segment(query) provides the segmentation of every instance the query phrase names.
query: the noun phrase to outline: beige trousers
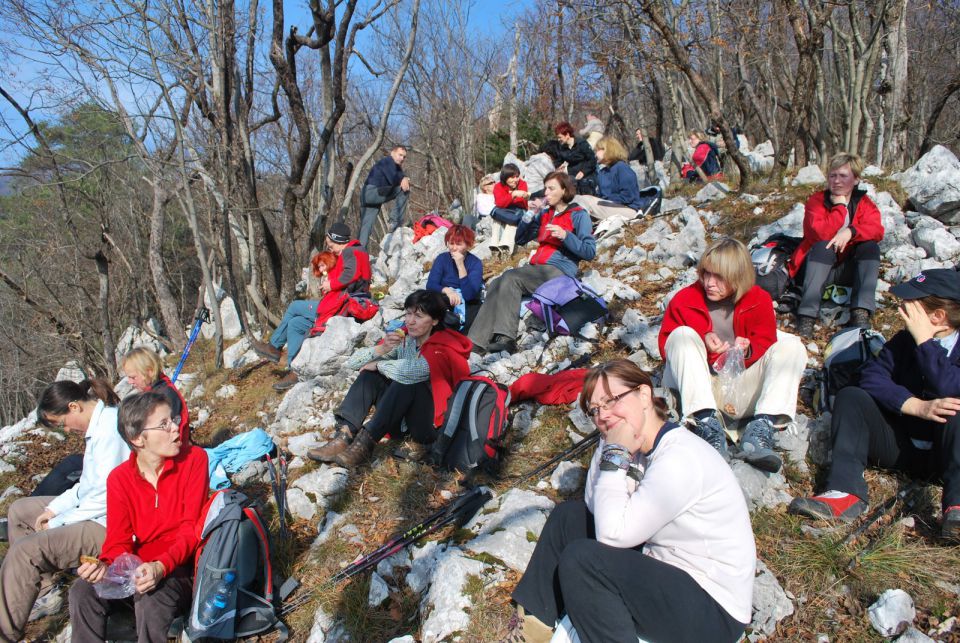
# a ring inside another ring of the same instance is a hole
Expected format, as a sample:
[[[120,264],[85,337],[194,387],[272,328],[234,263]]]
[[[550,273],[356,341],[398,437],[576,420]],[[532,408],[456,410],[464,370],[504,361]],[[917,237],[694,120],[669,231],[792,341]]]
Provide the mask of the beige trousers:
[[[616,215],[630,219],[637,216],[638,211],[633,209],[628,206],[605,200],[595,196],[589,195],[577,195],[575,202],[585,208],[591,217],[598,220],[604,220],[612,217]]]
[[[511,255],[514,251],[517,226],[508,224],[502,223],[491,218],[491,234],[489,244],[491,248],[507,248]]]
[[[49,588],[54,573],[79,566],[80,555],[99,556],[105,535],[105,528],[94,521],[84,521],[38,532],[34,530],[34,523],[53,497],[37,497],[21,498],[12,504],[8,512],[8,526],[9,548],[0,568],[0,640],[12,642],[20,641],[31,610],[41,591]]]
[[[683,416],[687,416],[704,409],[722,410],[729,418],[738,419],[763,414],[773,416],[780,425],[794,420],[800,381],[807,360],[806,350],[798,336],[777,331],[777,341],[738,378],[737,385],[740,400],[746,401],[740,409],[723,408],[733,401],[723,399],[719,378],[711,374],[704,342],[695,330],[684,326],[671,331],[665,346],[666,360],[664,371],[664,386],[679,391]]]

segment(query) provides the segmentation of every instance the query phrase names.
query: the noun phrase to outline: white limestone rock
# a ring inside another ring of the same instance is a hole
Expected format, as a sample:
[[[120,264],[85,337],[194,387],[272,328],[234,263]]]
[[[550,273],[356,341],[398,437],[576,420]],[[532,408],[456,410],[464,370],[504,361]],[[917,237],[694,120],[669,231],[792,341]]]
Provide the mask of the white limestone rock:
[[[77,361],[70,361],[61,368],[58,371],[54,381],[66,381],[81,382],[87,377]]]
[[[236,386],[232,384],[227,384],[222,386],[215,392],[215,396],[222,399],[226,399],[232,397],[236,394],[238,390]]]
[[[826,183],[826,178],[818,165],[811,165],[801,168],[791,182],[791,186],[810,185],[820,185]]]
[[[752,246],[767,239],[775,234],[784,234],[796,237],[803,237],[803,232],[804,204],[797,202],[786,215],[770,224],[758,228],[756,234],[748,245]]]
[[[702,204],[721,200],[727,197],[730,192],[730,188],[725,183],[717,182],[711,182],[701,188],[693,198],[693,203]]]
[[[761,471],[741,460],[731,462],[731,468],[741,487],[750,510],[763,507],[775,507],[783,504],[787,504],[792,500],[792,496],[788,493],[788,485],[782,473],[769,473]]]
[[[758,559],[753,588],[752,613],[752,623],[753,633],[748,637],[750,641],[756,641],[769,636],[773,634],[779,621],[794,613],[794,607],[790,598],[784,590],[776,577],[763,562]]]
[[[231,297],[226,296],[223,290],[218,289],[218,308],[223,328],[223,340],[232,340],[242,335],[242,329],[241,322],[237,307],[234,301]],[[209,323],[204,323],[201,327],[201,335],[206,339],[210,339],[214,337],[216,328],[212,316]],[[208,292],[206,299],[207,306],[212,309],[213,305]]]
[[[774,156],[775,152],[772,142],[769,140],[767,140],[762,143],[758,144],[752,151],[757,154],[765,156]]]
[[[686,199],[681,196],[669,198],[664,198],[661,203],[661,214],[668,214],[668,213],[681,210],[688,206]]]
[[[303,379],[335,374],[349,355],[354,351],[362,331],[361,326],[354,318],[337,316],[327,321],[326,330],[320,336],[306,339],[300,351],[290,365]]]
[[[550,480],[550,485],[556,490],[564,495],[573,493],[581,489],[586,473],[585,469],[577,462],[566,461],[558,464],[551,475]]]
[[[548,514],[555,504],[550,499],[530,491],[517,489],[512,489],[503,495],[488,502],[484,510],[497,509],[491,513],[478,512],[466,527],[480,535],[464,545],[471,551],[490,554],[503,562],[512,569],[522,571],[526,566],[535,546],[534,540],[538,537]]]
[[[900,636],[896,639],[897,643],[936,643],[934,639],[931,638],[922,632],[911,626]]]
[[[960,222],[960,160],[946,147],[936,145],[906,171],[892,175],[891,178],[898,180],[909,196],[910,200],[921,213],[929,215],[951,225]]]
[[[924,249],[928,256],[943,260],[953,260],[960,256],[960,241],[938,220],[928,216],[920,216],[916,221],[912,233],[912,238],[917,246]]]
[[[869,178],[883,176],[885,172],[880,168],[872,164],[865,167],[861,174],[861,176]]]
[[[916,612],[913,599],[904,591],[900,589],[888,589],[882,593],[875,603],[868,608],[868,617],[872,626],[881,636],[890,637],[899,635],[906,631],[912,624],[916,617]]]
[[[373,608],[376,608],[383,604],[389,597],[390,589],[386,582],[376,571],[371,574],[368,596],[368,605]]]
[[[292,487],[287,489],[286,498],[286,506],[291,515],[297,518],[309,520],[313,519],[317,512],[317,504],[311,500],[301,488]]]
[[[161,356],[165,356],[168,352],[159,341],[143,330],[137,327],[132,326],[128,326],[121,335],[116,344],[115,354],[118,364],[124,355],[134,348],[141,347],[149,348]],[[161,335],[160,326],[157,320],[151,318],[144,325],[151,331],[152,335],[157,336]]]
[[[613,277],[603,277],[596,269],[592,269],[584,274],[581,281],[592,289],[604,299],[608,304],[617,298],[625,300],[632,301],[640,298],[639,293],[629,285]]]
[[[451,547],[438,560],[429,589],[422,602],[422,611],[430,611],[422,626],[422,642],[433,643],[446,640],[455,632],[467,630],[471,618],[468,611],[472,604],[469,596],[464,595],[463,588],[471,576],[483,576],[485,565],[481,562],[468,557],[459,548]]]
[[[343,468],[324,464],[317,469],[298,478],[291,484],[291,488],[301,489],[311,501],[320,508],[327,508],[333,501],[337,499],[348,484],[348,471]]]
[[[235,369],[250,365],[262,359],[250,348],[249,340],[245,337],[243,337],[223,351],[224,366]]]
[[[287,450],[291,452],[294,456],[306,457],[307,451],[316,446],[322,441],[320,434],[316,432],[309,432],[301,435],[289,437],[287,443]]]

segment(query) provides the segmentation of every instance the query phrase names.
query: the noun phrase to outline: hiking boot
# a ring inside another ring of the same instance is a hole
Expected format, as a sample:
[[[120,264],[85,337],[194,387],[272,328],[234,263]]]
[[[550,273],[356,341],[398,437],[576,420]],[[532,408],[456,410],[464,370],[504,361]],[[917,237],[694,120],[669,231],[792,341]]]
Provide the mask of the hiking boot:
[[[281,350],[269,343],[256,340],[251,340],[251,346],[258,356],[274,363],[278,363],[281,355]]]
[[[867,507],[866,503],[854,495],[837,491],[829,491],[820,495],[807,498],[795,498],[788,507],[788,513],[810,517],[816,519],[831,521],[836,520],[849,523],[853,521],[865,511]]]
[[[871,327],[871,312],[862,308],[853,308],[850,313],[850,317],[846,325],[847,328],[854,327],[870,329]]]
[[[501,334],[494,334],[491,341],[486,347],[487,353],[491,353],[506,352],[513,355],[517,350],[517,344],[515,339]]]
[[[783,460],[773,451],[773,437],[775,428],[772,422],[766,418],[754,418],[747,425],[740,441],[740,450],[735,457],[745,460],[749,464],[760,470],[774,473],[780,470]]]
[[[432,450],[432,444],[423,444],[413,441],[408,441],[395,449],[391,454],[396,458],[412,462],[422,462],[426,461]]]
[[[800,315],[797,316],[796,326],[797,335],[805,339],[811,339],[813,336],[815,319],[811,317]]]
[[[299,381],[299,377],[295,371],[291,370],[287,372],[287,374],[273,385],[273,388],[278,391],[284,391],[289,389],[296,385]]]
[[[946,540],[949,540],[960,543],[960,505],[947,507],[943,513],[943,518],[941,530],[941,537]]]
[[[516,612],[509,618],[507,635],[499,643],[549,643],[554,635],[553,629],[531,614],[525,613],[523,607],[518,605]]]
[[[64,605],[63,589],[58,585],[53,587],[46,593],[41,596],[35,601],[28,618],[28,622],[35,621],[58,613]]]
[[[323,463],[330,463],[334,462],[337,456],[346,451],[353,439],[351,431],[343,425],[335,433],[333,437],[323,446],[310,449],[307,453],[308,458],[315,461]]]
[[[693,432],[719,452],[725,461],[729,462],[729,455],[726,442],[726,436],[722,422],[716,413],[714,413],[703,418],[697,419],[693,428]]]
[[[354,438],[352,442],[343,452],[336,456],[334,462],[341,466],[349,468],[355,467],[361,464],[371,457],[375,442],[368,430],[364,427]]]

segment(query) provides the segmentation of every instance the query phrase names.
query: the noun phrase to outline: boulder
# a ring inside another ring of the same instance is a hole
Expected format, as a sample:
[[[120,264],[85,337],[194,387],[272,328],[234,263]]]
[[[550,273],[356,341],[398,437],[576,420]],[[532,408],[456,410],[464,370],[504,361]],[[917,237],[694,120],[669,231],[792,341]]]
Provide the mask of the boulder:
[[[921,212],[949,224],[960,224],[960,160],[946,147],[936,145],[907,170],[890,176],[900,183],[909,196],[911,203]]]
[[[952,234],[947,229],[939,220],[928,216],[921,216],[917,218],[912,233],[912,238],[917,246],[924,249],[928,256],[943,260],[954,260],[960,257],[960,241]]]
[[[906,631],[912,624],[916,617],[916,612],[913,600],[906,592],[900,589],[888,589],[882,593],[875,603],[868,608],[868,617],[872,626],[881,636],[890,637],[899,635]]]
[[[433,643],[448,640],[455,632],[466,631],[470,622],[469,609],[472,605],[471,597],[464,594],[463,588],[471,576],[481,576],[486,568],[484,564],[467,556],[461,549],[451,547],[437,560],[429,589],[423,600],[421,608],[424,614],[429,611],[429,615],[422,625],[422,642]]]
[[[767,239],[775,234],[784,234],[796,237],[803,237],[804,204],[798,202],[786,215],[774,222],[760,227],[753,238],[748,245],[752,246]]]
[[[757,560],[757,565],[753,588],[752,611],[752,626],[753,632],[748,636],[749,640],[754,641],[767,637],[773,634],[779,621],[794,613],[794,607],[790,598],[784,590],[776,577],[762,561]]]
[[[801,168],[791,182],[791,186],[810,185],[820,185],[826,183],[826,178],[818,165],[810,165]]]
[[[136,326],[128,326],[121,335],[116,344],[115,355],[118,363],[126,353],[133,349],[141,346],[152,350],[162,356],[166,355],[167,351],[159,341],[153,337],[161,335],[159,322],[151,318],[143,325],[149,329],[150,333]]]
[[[335,374],[349,355],[353,353],[362,332],[361,326],[354,318],[337,316],[327,322],[326,329],[320,336],[309,338],[305,340],[300,351],[290,365],[303,379]]]
[[[218,293],[224,296],[218,297],[219,303],[218,308],[223,326],[223,330],[224,340],[230,340],[235,339],[242,334],[242,327],[236,304],[231,297],[225,296],[225,292],[218,289]],[[210,322],[206,323],[201,326],[201,334],[204,338],[209,339],[213,338],[215,334],[215,324],[212,318]],[[213,305],[208,294],[207,299],[207,306],[211,309]]]
[[[380,607],[389,597],[390,589],[386,582],[376,571],[371,574],[368,596],[368,605],[373,608]]]
[[[550,480],[550,485],[556,490],[564,495],[573,493],[582,488],[586,472],[579,463],[566,461],[559,463],[551,475]]]
[[[464,545],[469,550],[480,553],[486,553],[502,561],[509,567],[517,571],[524,571],[535,546],[535,540],[539,535],[546,520],[547,515],[554,505],[553,501],[532,491],[512,489],[503,495],[488,502],[487,506],[465,526],[480,535]],[[492,512],[484,513],[492,508]]]
[[[229,368],[241,368],[261,360],[261,359],[250,347],[249,341],[245,336],[238,341],[225,349],[223,355],[224,365]]]
[[[693,203],[701,204],[721,200],[727,197],[730,191],[730,187],[723,183],[711,182],[701,188],[693,198]]]
[[[552,159],[545,152],[532,155],[525,163],[521,163],[521,176],[527,184],[528,189],[531,193],[539,191],[543,189],[543,181],[546,175],[555,170]]]
[[[752,151],[753,153],[765,156],[773,157],[775,153],[773,145],[770,140],[767,140],[762,143],[758,144]]]
[[[291,489],[295,488],[303,491],[314,505],[325,509],[342,493],[348,482],[348,471],[343,468],[330,465],[321,465],[320,467],[296,479],[291,485]]]
[[[763,507],[775,507],[783,504],[787,504],[792,500],[792,496],[788,493],[788,486],[785,478],[781,472],[769,473],[761,471],[741,460],[737,460],[730,465],[740,485],[750,510]]]

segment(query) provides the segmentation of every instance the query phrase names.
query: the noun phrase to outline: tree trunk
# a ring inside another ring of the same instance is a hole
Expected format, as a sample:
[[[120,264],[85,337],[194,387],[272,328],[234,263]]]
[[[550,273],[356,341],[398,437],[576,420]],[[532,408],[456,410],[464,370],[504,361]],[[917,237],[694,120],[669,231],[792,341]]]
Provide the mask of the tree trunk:
[[[170,197],[168,191],[161,185],[159,176],[152,185],[153,189],[153,198],[150,219],[150,231],[148,251],[148,262],[160,312],[167,335],[176,350],[181,352],[186,344],[184,329],[177,310],[163,262],[162,247],[164,224],[164,208]]]

